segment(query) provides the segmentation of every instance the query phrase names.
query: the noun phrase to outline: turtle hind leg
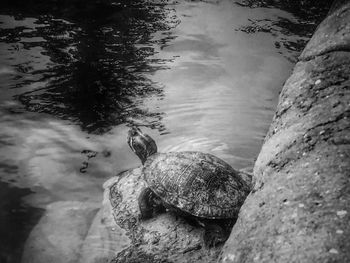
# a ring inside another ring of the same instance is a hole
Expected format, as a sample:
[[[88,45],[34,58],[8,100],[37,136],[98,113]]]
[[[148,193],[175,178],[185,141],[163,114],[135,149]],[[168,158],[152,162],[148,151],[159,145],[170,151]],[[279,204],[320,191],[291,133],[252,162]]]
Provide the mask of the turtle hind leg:
[[[230,234],[230,232],[227,228],[225,224],[220,224],[220,222],[210,221],[205,221],[204,224],[205,231],[204,232],[203,239],[205,247],[209,248],[211,247],[215,247],[225,242],[228,238]]]
[[[140,218],[142,220],[148,219],[153,217],[156,213],[157,214],[161,213],[165,211],[165,208],[162,201],[161,200],[150,188],[144,188],[141,192],[138,199],[139,208],[141,213]]]

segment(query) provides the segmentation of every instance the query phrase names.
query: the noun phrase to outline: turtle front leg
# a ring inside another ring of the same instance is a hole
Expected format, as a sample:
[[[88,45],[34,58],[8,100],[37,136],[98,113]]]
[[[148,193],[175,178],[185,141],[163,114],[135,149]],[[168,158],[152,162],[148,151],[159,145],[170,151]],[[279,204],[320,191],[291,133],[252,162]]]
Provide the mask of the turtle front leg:
[[[209,248],[211,247],[215,247],[225,242],[228,238],[230,233],[229,229],[227,229],[225,225],[223,225],[218,222],[205,221],[204,224],[204,229],[205,229],[203,238],[205,247]]]
[[[156,214],[161,213],[165,211],[165,208],[162,201],[161,200],[150,188],[144,188],[141,192],[138,201],[140,212],[141,212],[140,219],[143,220],[151,218]]]

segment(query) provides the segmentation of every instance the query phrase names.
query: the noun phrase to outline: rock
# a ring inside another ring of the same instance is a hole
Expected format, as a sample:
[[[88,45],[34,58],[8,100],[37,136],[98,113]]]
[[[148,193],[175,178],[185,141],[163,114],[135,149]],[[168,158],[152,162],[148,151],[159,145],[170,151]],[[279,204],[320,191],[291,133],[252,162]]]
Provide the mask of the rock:
[[[115,223],[113,215],[113,209],[109,197],[109,185],[110,181],[108,181],[104,186],[106,190],[104,192],[104,196],[101,208],[95,217],[88,232],[81,249],[80,254],[79,262],[84,263],[97,263],[108,262],[114,257],[121,251],[127,247],[130,243],[128,237],[125,235],[126,231],[124,230]],[[112,179],[113,182],[116,179]]]
[[[111,179],[105,183],[105,197],[110,201],[113,208],[112,212],[117,226],[124,230],[129,242],[123,250],[114,258],[112,262],[117,263],[135,263],[180,262],[184,263],[189,262],[216,262],[220,251],[221,247],[209,249],[203,247],[202,241],[203,229],[184,220],[184,219],[169,212],[156,215],[153,219],[141,221],[138,218],[140,213],[137,200],[141,191],[146,185],[142,177],[141,170],[142,169],[138,168],[133,170],[124,172],[119,176]]]
[[[105,193],[104,200],[101,208],[101,204],[85,202],[69,201],[52,203],[47,208],[45,214],[31,232],[26,242],[22,259],[22,263],[42,263],[46,262],[55,263],[74,263],[97,263],[108,262],[129,244],[129,239],[125,235],[125,231],[116,224],[113,217],[111,204],[109,200],[109,194]]]
[[[317,31],[308,43],[301,55],[299,59],[302,60],[308,60],[313,58],[316,56],[328,53],[334,51],[350,51],[350,3],[345,4],[345,0],[343,4],[339,6],[334,3],[334,11],[331,11],[327,18],[320,24]],[[337,2],[342,2],[340,1],[334,1]]]
[[[321,24],[302,55],[303,60],[297,63],[293,73],[285,84],[281,93],[277,110],[254,168],[254,187],[241,209],[237,222],[233,228],[230,237],[223,248],[219,261],[224,263],[243,262],[350,262],[350,164],[349,160],[350,150],[350,55],[349,50],[350,26],[349,13],[350,2],[346,1],[348,6],[339,7]],[[343,49],[345,42],[347,49]]]
[[[22,263],[77,263],[80,256],[80,249],[89,230],[91,223],[99,209],[99,205],[94,203],[85,203],[72,201],[66,202],[56,202],[49,205],[45,214],[31,232],[26,242],[22,258]]]
[[[151,262],[205,262],[216,262],[221,247],[209,249],[204,248],[202,244],[203,228],[186,221],[182,218],[170,213],[160,214],[149,220],[140,222],[138,219],[139,211],[137,200],[142,188],[146,186],[140,168],[128,171],[110,179],[104,185],[105,191],[102,205],[94,203],[71,201],[53,203],[48,206],[45,214],[31,232],[26,242],[22,259],[22,263],[42,263],[46,262],[57,263],[95,263],[110,262],[112,258],[114,262],[132,263],[140,262],[144,263]],[[251,179],[250,174],[242,171],[242,176],[249,184]]]

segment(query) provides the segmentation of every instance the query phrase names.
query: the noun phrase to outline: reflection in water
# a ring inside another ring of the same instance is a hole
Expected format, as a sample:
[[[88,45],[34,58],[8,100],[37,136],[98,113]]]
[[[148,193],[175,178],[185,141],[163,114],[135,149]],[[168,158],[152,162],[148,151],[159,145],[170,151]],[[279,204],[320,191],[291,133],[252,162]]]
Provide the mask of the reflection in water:
[[[235,1],[237,5],[252,8],[266,8],[283,10],[293,15],[294,16],[281,17],[279,12],[278,15],[278,19],[260,19],[256,18],[252,19],[248,19],[249,23],[239,27],[235,30],[251,34],[260,32],[269,33],[276,38],[275,43],[275,47],[280,50],[279,53],[285,56],[289,61],[296,62],[299,54],[305,46],[308,40],[329,9],[333,1],[324,0],[316,1],[303,1],[287,0],[283,1],[275,0],[238,0],[240,1]],[[295,36],[299,36],[296,40]]]
[[[1,261],[1,263],[14,262],[19,262],[21,255],[20,251],[30,229],[37,221],[38,217],[48,204],[58,201],[69,201],[74,200],[92,202],[100,202],[102,197],[101,187],[105,180],[118,172],[135,166],[129,159],[127,153],[128,145],[124,144],[127,127],[123,126],[114,129],[113,133],[102,136],[85,134],[77,126],[53,119],[46,115],[39,115],[32,113],[26,113],[10,115],[5,111],[0,111],[0,120],[1,124],[0,131],[0,181],[5,183],[3,188],[0,184],[0,194],[3,202],[0,202],[1,211],[0,216],[0,233],[8,233],[0,236],[0,257],[9,258],[9,261]],[[14,213],[13,210],[19,209],[20,213]],[[12,236],[11,242],[6,238]]]
[[[0,262],[19,262],[21,248],[29,230],[36,222],[46,205],[58,201],[102,201],[101,184],[109,177],[121,171],[140,165],[139,161],[126,144],[127,127],[133,124],[148,127],[143,130],[155,138],[161,152],[192,150],[213,153],[236,168],[251,167],[257,154],[274,111],[279,91],[293,65],[286,58],[293,60],[310,35],[317,19],[324,15],[324,9],[313,10],[311,21],[304,18],[291,1],[240,1],[240,6],[229,0],[184,1],[142,0],[84,0],[2,0],[0,6],[0,133]]]
[[[30,229],[37,221],[42,210],[47,204],[59,200],[97,201],[101,199],[101,186],[105,179],[119,171],[134,166],[128,159],[124,145],[126,130],[125,126],[114,129],[114,133],[97,138],[94,134],[104,134],[120,123],[137,121],[161,130],[161,112],[152,112],[142,106],[143,99],[150,96],[163,97],[163,86],[153,82],[145,75],[165,67],[163,59],[151,58],[157,45],[164,47],[173,37],[168,31],[178,23],[171,7],[165,7],[166,1],[123,1],[119,2],[105,1],[34,1],[7,0],[0,2],[0,85],[2,89],[0,100],[0,118],[2,125],[0,129],[0,169],[1,179],[0,192],[2,201],[0,205],[0,263],[20,262],[21,249]],[[61,123],[44,114],[39,115],[34,113],[45,113],[64,120],[78,124],[85,133],[66,122]],[[154,32],[162,32],[161,37],[156,40],[151,37]],[[14,98],[22,104],[17,103]]]
[[[23,204],[21,199],[33,192],[29,189],[19,189],[11,186],[7,183],[0,182],[0,247],[0,263],[14,262],[18,262],[18,257],[21,253],[22,247],[26,237],[29,233],[32,225],[36,224],[42,214],[43,210],[41,209],[25,206]],[[3,168],[3,164],[0,164],[0,169]]]
[[[309,21],[309,23],[320,23],[323,18],[328,11],[332,3],[333,2],[326,0],[310,1],[306,1],[284,0],[285,1],[277,0],[240,0],[236,1],[236,4],[246,7],[253,8],[277,8],[288,12],[296,16],[305,20]]]
[[[299,52],[291,47],[276,49],[274,44],[279,38],[298,43],[302,41],[308,37],[283,30],[275,24],[298,20],[293,14],[273,8],[257,8],[251,9],[237,5],[231,1],[195,1],[187,1],[176,7],[176,14],[181,18],[181,22],[173,31],[177,37],[158,55],[179,57],[171,63],[171,70],[157,71],[152,77],[155,82],[164,83],[164,100],[149,99],[148,105],[165,113],[162,122],[171,133],[160,137],[154,136],[161,151],[197,150],[212,153],[222,158],[236,168],[251,167],[260,147],[269,123],[275,110],[278,94],[283,83],[288,76],[292,66],[291,62],[283,57],[298,56]],[[257,19],[263,21],[272,21],[271,29],[273,33],[260,31],[253,34],[247,34],[235,29],[240,26]]]
[[[168,14],[173,11],[165,6],[165,3],[130,1],[123,1],[119,3],[107,1],[74,1],[70,4],[67,0],[63,6],[61,2],[49,1],[50,5],[43,3],[32,3],[34,8],[25,9],[31,4],[23,3],[23,10],[15,10],[23,16],[33,16],[37,17],[24,26],[8,28],[1,30],[1,34],[5,43],[17,42],[16,48],[19,57],[38,48],[39,57],[34,57],[42,66],[38,69],[27,63],[18,63],[15,68],[20,72],[31,75],[30,79],[19,81],[15,87],[21,88],[35,83],[35,87],[17,95],[18,100],[24,105],[26,110],[47,113],[79,123],[84,131],[98,133],[104,133],[112,127],[125,122],[129,119],[161,119],[159,113],[150,112],[139,107],[140,101],[145,97],[154,96],[162,96],[162,87],[149,80],[145,75],[163,68],[163,61],[150,59],[155,52],[153,45],[157,44],[150,36],[155,32],[166,32],[178,23],[176,16]],[[157,40],[159,44],[164,45],[172,38],[166,35],[162,38]],[[42,60],[44,55],[49,56],[44,63]],[[12,22],[4,20],[6,25]],[[156,128],[161,128],[159,121]]]

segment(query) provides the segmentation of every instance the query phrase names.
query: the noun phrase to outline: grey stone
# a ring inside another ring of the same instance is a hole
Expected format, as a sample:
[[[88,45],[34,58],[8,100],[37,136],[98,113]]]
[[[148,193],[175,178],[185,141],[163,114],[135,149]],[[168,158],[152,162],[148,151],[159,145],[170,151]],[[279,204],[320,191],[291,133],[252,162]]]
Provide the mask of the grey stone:
[[[350,164],[349,160],[350,148],[350,54],[343,46],[349,44],[350,34],[349,6],[341,7],[334,11],[318,29],[302,56],[304,60],[296,64],[293,74],[286,82],[281,93],[277,110],[254,168],[253,189],[241,208],[238,220],[232,231],[229,239],[224,246],[220,259],[222,263],[237,262],[350,262]]]
[[[334,51],[350,51],[350,1],[342,1],[346,4],[339,6],[335,5],[337,8],[332,12],[330,14],[318,27],[316,32],[308,43],[304,50],[299,58],[301,60],[308,60],[320,55],[328,53]]]

